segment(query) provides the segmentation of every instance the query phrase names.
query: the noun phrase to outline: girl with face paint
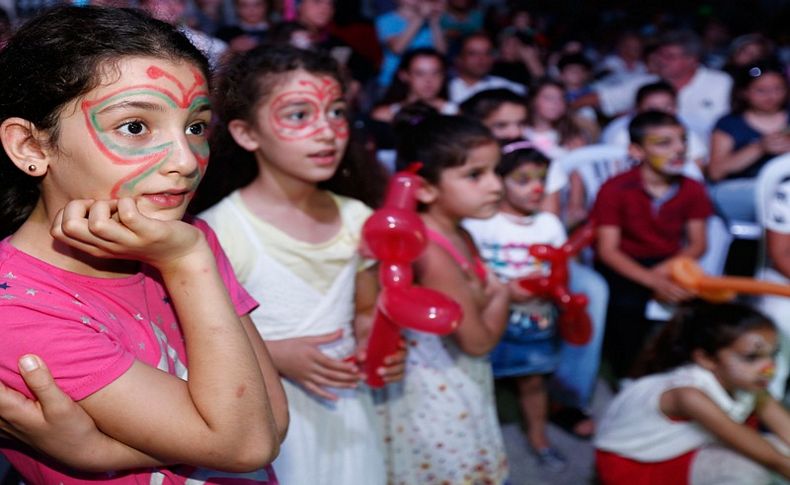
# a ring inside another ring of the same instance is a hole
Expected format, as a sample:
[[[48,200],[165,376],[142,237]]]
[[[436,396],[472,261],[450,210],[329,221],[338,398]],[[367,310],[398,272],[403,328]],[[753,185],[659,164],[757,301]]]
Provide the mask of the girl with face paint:
[[[371,199],[359,191],[376,185],[374,181],[357,178],[375,172],[374,164],[355,165],[349,151],[350,134],[344,88],[338,65],[331,57],[289,46],[265,46],[233,59],[220,81],[218,107],[222,124],[217,129],[213,145],[218,155],[206,183],[232,181],[230,194],[201,214],[216,231],[242,284],[262,303],[252,314],[254,323],[267,344],[287,394],[291,425],[274,468],[283,484],[384,484],[385,474],[381,437],[376,431],[371,391],[362,383],[361,365],[377,293],[377,274],[358,255],[362,225],[372,210],[361,201],[338,193]],[[401,378],[405,353],[401,351],[370,372],[379,372],[387,382]]]
[[[266,348],[247,315],[257,304],[238,283],[213,233],[204,222],[181,220],[208,162],[207,129],[211,116],[206,58],[184,37],[166,24],[129,9],[60,7],[38,16],[21,28],[1,53],[0,108],[2,240],[0,246],[0,372],[3,419],[0,430],[33,447],[0,441],[0,450],[29,483],[222,483],[228,479],[251,483],[278,483],[268,463],[274,459],[288,423],[284,395]],[[43,407],[27,406],[16,391],[32,398],[31,388]],[[55,384],[43,368],[46,362]]]
[[[503,178],[504,194],[496,215],[486,220],[467,220],[464,224],[474,239],[486,264],[503,280],[509,281],[510,306],[508,327],[501,341],[491,352],[491,360],[495,378],[514,380],[527,434],[527,440],[540,464],[554,470],[564,468],[565,460],[551,445],[546,433],[548,402],[545,378],[557,369],[559,350],[555,326],[556,310],[552,303],[533,297],[516,283],[516,279],[548,272],[549,268],[529,253],[530,245],[537,244],[562,245],[566,240],[565,229],[556,215],[541,210],[544,197],[544,187],[549,159],[524,139],[503,145],[501,162],[496,167],[497,174]]]
[[[675,319],[664,328],[645,353],[637,374],[642,376],[627,387],[611,402],[599,424],[595,442],[597,471],[602,485],[643,483],[649,476],[652,483],[690,484],[694,485],[727,483],[760,484],[776,483],[774,473],[786,478],[790,477],[790,414],[766,391],[774,369],[774,360],[778,347],[776,329],[768,318],[744,305],[694,302],[680,309]],[[745,421],[754,415],[771,435],[762,435]]]

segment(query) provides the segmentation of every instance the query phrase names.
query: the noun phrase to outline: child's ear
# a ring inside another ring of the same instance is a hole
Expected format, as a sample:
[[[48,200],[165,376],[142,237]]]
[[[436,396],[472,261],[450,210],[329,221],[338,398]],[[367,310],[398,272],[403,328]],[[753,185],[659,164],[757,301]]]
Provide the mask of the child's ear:
[[[715,359],[711,357],[708,353],[701,349],[694,349],[691,354],[691,361],[707,370],[712,371],[717,367],[717,363]]]
[[[22,171],[32,176],[42,176],[46,173],[53,154],[46,144],[46,137],[35,126],[32,122],[19,117],[12,117],[7,119],[0,124],[0,140],[11,161]]]
[[[244,149],[250,152],[256,151],[260,146],[259,140],[255,131],[248,122],[237,119],[233,119],[228,124],[228,129],[235,142]]]
[[[422,204],[428,205],[434,202],[438,198],[439,190],[436,186],[428,182],[421,178],[421,182],[420,187],[416,190],[415,195],[418,201]]]
[[[633,159],[638,161],[642,161],[645,157],[645,153],[643,148],[639,145],[635,143],[630,143],[628,147],[628,155]]]

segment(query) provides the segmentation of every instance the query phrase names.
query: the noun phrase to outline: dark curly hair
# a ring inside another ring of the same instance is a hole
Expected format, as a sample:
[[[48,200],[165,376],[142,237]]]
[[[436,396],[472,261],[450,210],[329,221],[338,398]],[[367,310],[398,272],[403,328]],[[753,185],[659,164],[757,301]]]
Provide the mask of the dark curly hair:
[[[417,160],[423,164],[417,174],[432,184],[437,184],[444,169],[464,165],[471,149],[490,143],[497,143],[490,130],[479,121],[465,116],[451,116],[435,114],[429,114],[423,119],[418,120],[413,124],[403,124],[398,135],[397,159],[396,164],[399,169],[405,168]]]
[[[710,356],[714,356],[719,350],[729,346],[740,336],[746,332],[757,329],[775,329],[774,324],[769,318],[745,304],[735,303],[711,303],[698,300],[684,305],[678,311],[675,316],[650,343],[635,367],[633,377],[662,372],[692,362],[692,352],[700,349]]]

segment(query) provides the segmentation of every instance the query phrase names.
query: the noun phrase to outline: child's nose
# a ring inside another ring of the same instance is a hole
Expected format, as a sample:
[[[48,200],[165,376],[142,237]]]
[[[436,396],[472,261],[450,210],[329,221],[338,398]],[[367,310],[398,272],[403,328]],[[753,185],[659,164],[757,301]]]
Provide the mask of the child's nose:
[[[330,138],[334,139],[337,135],[338,128],[338,124],[332,122],[326,114],[325,114],[318,117],[315,124],[315,131],[318,136],[325,138]]]
[[[162,166],[162,170],[167,173],[177,173],[183,176],[189,176],[196,172],[200,165],[200,160],[207,158],[208,152],[208,145],[202,146],[194,146],[187,140],[185,136],[180,136],[174,141]]]

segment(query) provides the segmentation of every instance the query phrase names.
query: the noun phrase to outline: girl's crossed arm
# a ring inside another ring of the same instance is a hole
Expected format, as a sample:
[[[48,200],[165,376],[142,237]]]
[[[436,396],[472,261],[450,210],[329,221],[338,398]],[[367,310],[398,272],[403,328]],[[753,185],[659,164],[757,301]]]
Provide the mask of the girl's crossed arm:
[[[25,364],[20,361],[20,372],[37,401],[29,400],[22,394],[0,384],[0,440],[3,433],[30,446],[72,468],[87,472],[106,472],[171,464],[145,454],[110,437],[99,430],[91,417],[76,403],[58,387],[45,363],[35,355],[23,356]],[[249,317],[244,315],[241,320],[258,357],[271,402],[280,442],[284,439],[288,425],[288,410],[284,391],[264,344]]]
[[[200,230],[180,221],[159,221],[142,216],[132,199],[120,199],[116,205],[108,202],[72,201],[57,215],[51,233],[59,241],[96,257],[144,261],[159,270],[169,293],[184,334],[189,361],[189,378],[188,382],[137,361],[118,379],[79,402],[104,433],[136,449],[170,463],[180,463],[231,471],[249,471],[262,467],[273,460],[279,449],[278,430],[257,355],[227,293],[212,252]]]
[[[21,393],[0,384],[0,442],[5,435],[26,444],[72,468],[87,472],[103,472],[164,465],[161,461],[136,450],[102,433],[88,414],[58,387],[45,363],[38,356],[26,355],[20,359],[20,373],[37,401],[29,399]]]

